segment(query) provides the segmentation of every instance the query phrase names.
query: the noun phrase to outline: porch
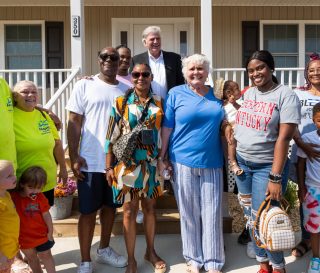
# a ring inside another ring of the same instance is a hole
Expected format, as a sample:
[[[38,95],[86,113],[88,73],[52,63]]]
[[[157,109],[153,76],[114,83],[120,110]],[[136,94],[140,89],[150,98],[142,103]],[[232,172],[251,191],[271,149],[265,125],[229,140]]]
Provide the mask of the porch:
[[[67,148],[67,138],[66,134],[67,130],[68,112],[65,108],[71,93],[74,85],[78,79],[80,68],[77,67],[72,69],[42,69],[8,70],[0,70],[0,76],[7,80],[8,83],[11,88],[20,80],[30,80],[34,82],[38,88],[39,94],[39,102],[44,108],[52,110],[60,119],[62,123],[62,130],[60,131],[60,135],[65,151]],[[246,72],[244,68],[214,68],[209,76],[208,83],[212,86],[215,79],[221,77],[227,80],[231,80],[236,81],[239,85],[241,90],[249,84],[246,76]],[[280,83],[288,86],[291,88],[299,87],[304,85],[304,68],[279,68],[274,72],[280,82]]]

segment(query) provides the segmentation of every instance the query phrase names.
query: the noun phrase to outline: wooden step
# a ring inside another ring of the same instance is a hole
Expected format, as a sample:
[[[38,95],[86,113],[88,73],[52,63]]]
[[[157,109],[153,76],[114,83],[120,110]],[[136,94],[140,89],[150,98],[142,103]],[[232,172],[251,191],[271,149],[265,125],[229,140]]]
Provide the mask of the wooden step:
[[[177,209],[157,209],[156,214],[157,218],[156,231],[157,234],[180,234],[180,221],[179,214]],[[77,228],[79,213],[74,210],[72,214],[69,218],[61,220],[53,220],[54,230],[54,236],[61,237],[67,237],[78,236]],[[116,215],[116,216],[112,232],[113,235],[119,235],[123,234],[123,225],[122,220],[123,218],[123,214],[121,210],[119,210]],[[232,217],[224,217],[223,221],[224,229],[224,233],[232,233]],[[97,214],[94,236],[100,236],[101,228],[99,216]],[[143,224],[137,224],[137,234],[144,234]]]

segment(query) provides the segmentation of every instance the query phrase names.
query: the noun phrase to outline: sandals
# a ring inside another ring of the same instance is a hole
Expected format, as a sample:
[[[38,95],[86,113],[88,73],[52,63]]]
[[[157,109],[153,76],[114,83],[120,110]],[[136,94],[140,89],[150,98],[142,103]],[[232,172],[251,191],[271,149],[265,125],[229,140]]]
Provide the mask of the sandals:
[[[152,266],[154,271],[154,273],[165,273],[167,269],[166,264],[163,260],[160,260],[155,263],[153,263],[148,259],[147,259],[145,255],[144,259],[148,262],[149,262],[150,266]],[[159,265],[155,264],[162,261],[163,263],[161,264],[157,264]],[[164,267],[159,267],[159,266],[163,266]]]
[[[303,256],[310,250],[311,250],[310,242],[309,244],[305,241],[300,241],[292,250],[291,255],[292,255],[299,258]]]
[[[232,161],[234,162],[230,162],[230,166],[232,171],[236,176],[239,176],[244,173],[243,169],[241,169],[238,165],[236,161]]]

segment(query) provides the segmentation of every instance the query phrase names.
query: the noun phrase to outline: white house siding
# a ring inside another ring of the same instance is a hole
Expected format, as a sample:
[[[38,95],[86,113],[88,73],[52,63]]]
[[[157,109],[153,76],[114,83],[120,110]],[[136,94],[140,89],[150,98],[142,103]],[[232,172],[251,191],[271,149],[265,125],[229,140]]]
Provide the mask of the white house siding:
[[[70,34],[70,7],[59,7],[55,6],[39,7],[40,6],[34,7],[29,6],[25,7],[0,7],[0,21],[9,20],[7,21],[24,20],[29,21],[34,20],[55,21],[64,22],[64,51],[65,67],[70,69],[71,64],[71,60],[70,55],[71,57]],[[3,42],[2,37],[0,37],[2,43]]]

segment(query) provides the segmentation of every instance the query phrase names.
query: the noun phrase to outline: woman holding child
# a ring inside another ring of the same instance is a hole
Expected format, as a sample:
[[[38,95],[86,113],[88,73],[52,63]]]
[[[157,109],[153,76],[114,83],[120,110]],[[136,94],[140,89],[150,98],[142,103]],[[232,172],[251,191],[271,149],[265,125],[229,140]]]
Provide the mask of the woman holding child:
[[[305,68],[305,74],[306,86],[294,90],[296,93],[301,103],[301,123],[298,127],[294,138],[294,142],[292,146],[290,171],[290,179],[297,182],[297,177],[296,173],[297,169],[297,148],[299,148],[309,157],[307,158],[315,159],[320,157],[320,151],[316,149],[318,145],[304,142],[301,137],[302,134],[308,133],[316,129],[316,127],[312,120],[312,110],[313,106],[320,102],[320,56],[314,52],[310,57],[310,59]],[[304,215],[301,204],[300,209],[301,240],[293,249],[291,254],[297,257],[301,257],[310,250],[311,246],[310,241],[310,233],[305,230],[303,222],[304,222]],[[300,197],[300,203],[304,200]]]
[[[235,138],[237,141],[237,160],[240,167],[245,173],[236,177],[236,180],[239,192],[239,200],[244,209],[245,215],[248,219],[249,228],[252,229],[253,222],[255,219],[258,208],[265,198],[266,194],[269,194],[272,200],[280,201],[281,195],[285,192],[287,181],[288,166],[287,162],[287,158],[289,143],[293,136],[297,125],[300,123],[300,103],[295,93],[289,88],[279,84],[276,78],[273,74],[275,68],[273,56],[267,51],[263,50],[254,52],[247,62],[246,67],[248,75],[254,86],[248,89],[244,95],[244,101],[237,113],[235,131]],[[283,252],[273,252],[260,248],[255,244],[256,259],[260,264],[260,268],[259,273],[285,273],[285,264]]]
[[[220,272],[225,262],[222,228],[222,206],[223,176],[222,172],[223,160],[223,153],[219,131],[232,128],[224,120],[224,113],[222,101],[214,96],[213,89],[205,84],[209,71],[209,60],[203,55],[195,54],[183,60],[183,73],[187,84],[175,87],[170,90],[167,97],[164,123],[162,129],[162,148],[158,162],[160,174],[166,169],[170,170],[173,166],[173,187],[180,213],[182,244],[183,242],[183,255],[187,263],[187,272],[199,273],[202,267],[210,273]]]

